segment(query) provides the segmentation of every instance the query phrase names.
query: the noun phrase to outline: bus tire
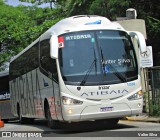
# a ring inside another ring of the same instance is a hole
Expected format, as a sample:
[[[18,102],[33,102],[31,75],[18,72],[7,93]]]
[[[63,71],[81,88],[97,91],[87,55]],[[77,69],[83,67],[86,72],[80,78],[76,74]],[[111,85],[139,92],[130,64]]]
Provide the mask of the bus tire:
[[[52,119],[49,107],[49,105],[47,104],[45,112],[46,112],[47,123],[49,128],[54,129],[58,129],[60,124],[60,122],[56,120],[54,120]]]
[[[19,121],[21,124],[26,124],[27,123],[27,119],[23,117],[22,116],[21,110],[19,105],[18,105],[17,109],[18,113],[17,111],[18,115]]]

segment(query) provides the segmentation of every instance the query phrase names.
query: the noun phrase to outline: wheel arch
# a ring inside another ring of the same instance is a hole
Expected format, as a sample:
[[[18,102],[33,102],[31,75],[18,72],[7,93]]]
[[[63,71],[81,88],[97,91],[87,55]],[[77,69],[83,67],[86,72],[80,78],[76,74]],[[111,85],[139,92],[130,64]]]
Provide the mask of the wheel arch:
[[[18,101],[17,103],[17,109],[16,107],[17,111],[17,115],[20,116],[20,105]]]
[[[47,118],[47,108],[49,105],[49,103],[46,97],[44,100],[44,111],[45,115],[44,113],[46,120]]]

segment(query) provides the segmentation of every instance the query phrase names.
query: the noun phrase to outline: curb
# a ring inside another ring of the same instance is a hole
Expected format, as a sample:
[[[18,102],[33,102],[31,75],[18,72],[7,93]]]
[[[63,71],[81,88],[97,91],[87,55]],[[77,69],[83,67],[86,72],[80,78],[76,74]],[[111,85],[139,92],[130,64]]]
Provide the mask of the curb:
[[[134,116],[130,117],[125,117],[128,119],[126,120],[133,121],[138,121],[147,122],[151,122],[160,123],[160,117],[156,117],[142,116]]]

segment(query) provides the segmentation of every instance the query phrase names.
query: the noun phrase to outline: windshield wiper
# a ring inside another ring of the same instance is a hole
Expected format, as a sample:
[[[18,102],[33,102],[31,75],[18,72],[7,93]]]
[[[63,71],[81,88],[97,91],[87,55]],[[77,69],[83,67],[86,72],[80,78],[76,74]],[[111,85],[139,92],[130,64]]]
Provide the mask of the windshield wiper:
[[[118,70],[111,65],[112,64],[106,64],[110,67],[109,68],[113,69],[115,75],[123,82],[127,82],[127,79],[118,71],[116,71]]]
[[[108,64],[106,65],[105,62],[104,56],[102,50],[101,46],[99,47],[100,49],[102,60],[101,59],[103,69],[107,68],[105,67],[108,65],[109,67],[109,68],[113,69],[114,73],[122,82],[126,82],[127,80],[118,70],[117,72],[117,68],[116,70],[111,64]],[[104,69],[103,73],[104,71],[104,74],[106,74],[105,71]]]
[[[94,59],[90,67],[86,73],[83,79],[80,84],[80,86],[83,86],[85,84],[88,77],[93,68],[93,66],[95,66],[96,76],[97,74],[97,61],[96,57],[95,48],[94,49]]]
[[[102,59],[101,61],[102,63],[102,67],[105,68],[105,61],[104,57],[101,46],[99,47],[100,49],[100,51]]]

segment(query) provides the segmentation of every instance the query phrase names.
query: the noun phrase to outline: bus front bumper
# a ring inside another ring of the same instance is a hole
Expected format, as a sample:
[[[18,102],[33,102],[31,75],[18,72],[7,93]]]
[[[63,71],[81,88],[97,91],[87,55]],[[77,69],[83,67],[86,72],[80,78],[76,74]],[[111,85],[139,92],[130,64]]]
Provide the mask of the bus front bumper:
[[[90,121],[103,119],[118,118],[122,118],[128,116],[134,115],[142,113],[142,109],[141,107],[132,109],[131,111],[131,109],[127,104],[123,103],[121,104],[112,104],[112,106],[110,105],[100,105],[94,106],[96,105],[86,106],[83,110],[77,109],[71,109],[73,108],[68,109],[68,112],[65,112],[63,115],[64,121],[72,122],[85,121]]]

